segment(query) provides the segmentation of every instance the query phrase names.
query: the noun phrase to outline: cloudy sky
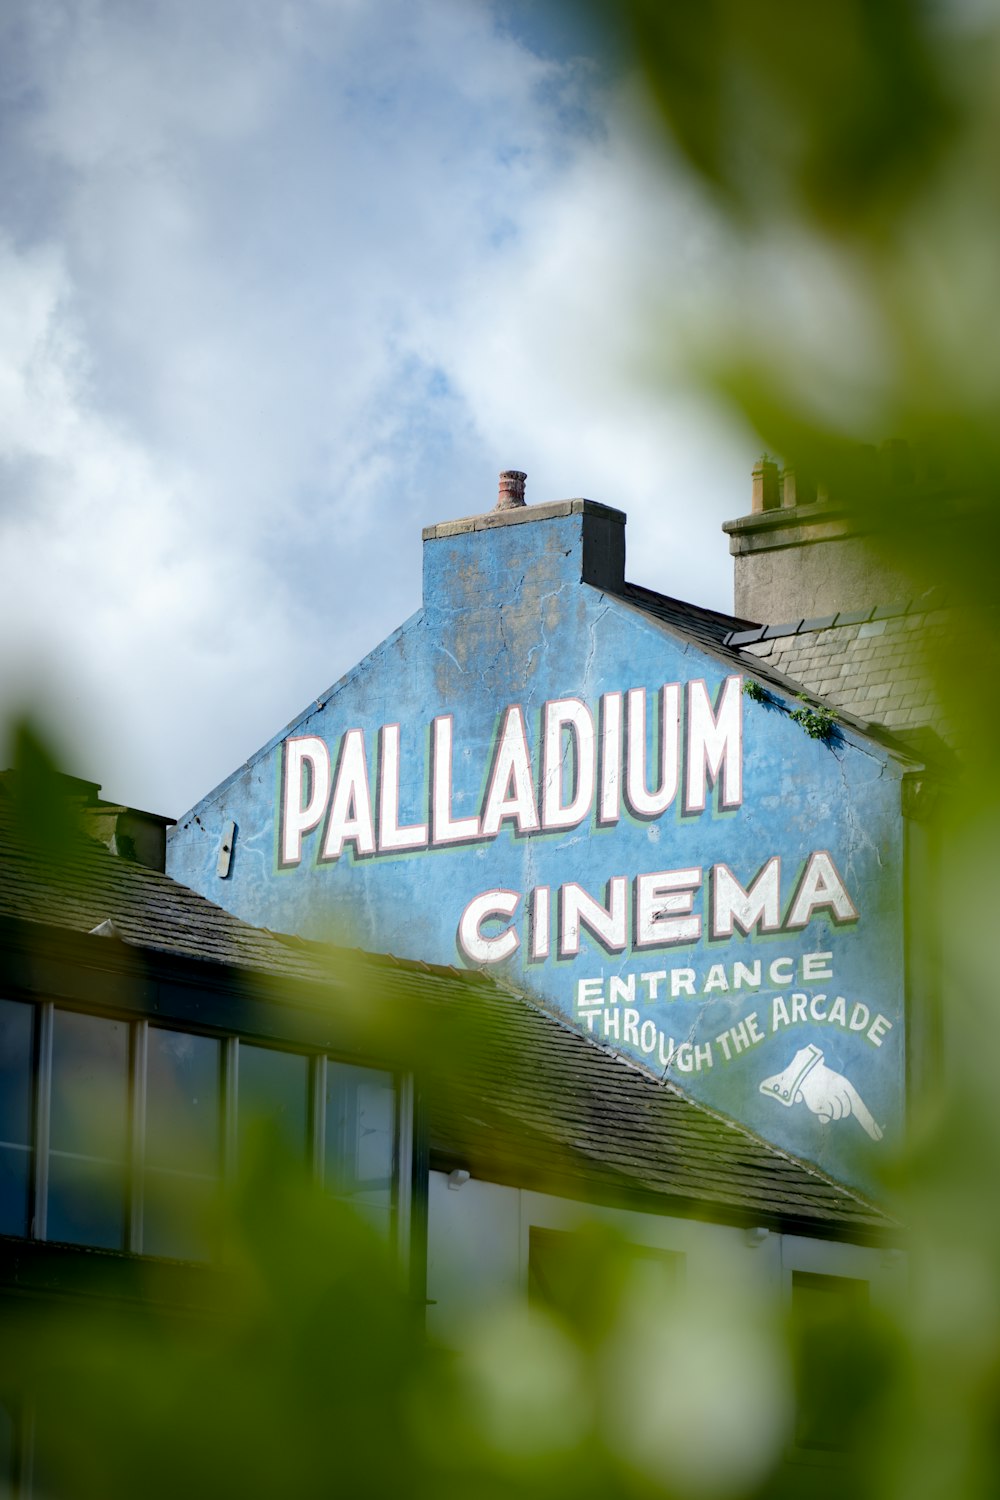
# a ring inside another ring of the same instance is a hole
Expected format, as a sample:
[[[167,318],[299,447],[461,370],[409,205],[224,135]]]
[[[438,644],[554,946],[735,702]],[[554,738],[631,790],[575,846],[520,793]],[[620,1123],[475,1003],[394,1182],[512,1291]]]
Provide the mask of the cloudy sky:
[[[642,134],[643,104],[628,73],[558,14],[519,0],[124,0],[6,0],[0,29],[0,716],[31,702],[56,726],[70,770],[103,782],[105,794],[177,816],[419,606],[421,526],[492,507],[499,468],[525,468],[530,502],[583,494],[627,510],[630,578],[725,609],[731,598],[730,560],[719,522],[748,509],[753,437],[727,427],[673,375],[679,330],[708,295],[718,246],[707,214]]]

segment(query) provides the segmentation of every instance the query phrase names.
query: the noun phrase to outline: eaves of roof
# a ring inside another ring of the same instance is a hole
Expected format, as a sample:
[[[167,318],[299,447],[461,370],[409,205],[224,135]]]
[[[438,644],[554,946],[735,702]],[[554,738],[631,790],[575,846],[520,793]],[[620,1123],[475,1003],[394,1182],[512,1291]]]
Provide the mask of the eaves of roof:
[[[753,648],[760,640],[767,639],[765,626],[753,626],[738,618],[673,599],[627,583],[624,593],[606,595],[635,610],[684,643],[693,642],[730,668],[760,680],[795,707],[801,706],[798,700],[804,696],[815,704],[832,708],[841,727],[875,743],[898,758],[914,765],[922,764],[924,757],[899,734],[872,718],[865,717],[819,693],[807,682],[777,667],[765,656],[756,655]],[[753,640],[747,647],[737,644],[745,638]]]
[[[670,1083],[650,1078],[519,994],[480,974],[340,949],[255,929],[159,872],[131,863],[84,836],[68,841],[58,860],[44,859],[21,839],[9,805],[0,804],[0,922],[8,958],[18,943],[27,955],[20,984],[58,994],[81,983],[85,970],[114,973],[124,980],[115,991],[124,1008],[172,1013],[156,986],[167,983],[184,1016],[217,1016],[208,1024],[225,1026],[224,1011],[203,1009],[199,993],[213,989],[240,995],[240,1018],[250,1017],[256,1034],[310,1046],[347,1047],[353,1054],[417,1073],[428,1102],[432,1143],[437,1156],[469,1159],[501,1179],[592,1197],[601,1194],[663,1212],[798,1229],[824,1237],[881,1239],[899,1232],[892,1219],[853,1193],[687,1098]],[[78,1005],[103,992],[100,982],[68,996]],[[94,929],[111,919],[112,937],[95,936]]]

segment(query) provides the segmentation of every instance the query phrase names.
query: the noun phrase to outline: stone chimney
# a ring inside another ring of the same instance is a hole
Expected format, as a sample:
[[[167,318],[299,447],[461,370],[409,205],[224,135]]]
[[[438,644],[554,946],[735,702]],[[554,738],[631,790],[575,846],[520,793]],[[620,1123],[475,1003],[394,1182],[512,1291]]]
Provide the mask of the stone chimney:
[[[625,568],[625,515],[619,511],[582,497],[527,506],[524,500],[526,473],[507,469],[500,474],[499,495],[495,507],[490,511],[424,528],[424,607],[455,611],[487,609],[541,597],[569,582],[584,583],[609,592],[623,592]]]
[[[880,450],[860,450],[855,465],[860,493],[845,497],[829,492],[809,478],[762,455],[752,471],[751,514],[723,524],[734,560],[734,614],[759,623],[783,623],[907,601],[935,580],[918,581],[901,565],[879,530],[886,517],[878,504],[879,493],[925,492],[908,444],[893,440]],[[864,498],[871,502],[871,524],[864,523]]]

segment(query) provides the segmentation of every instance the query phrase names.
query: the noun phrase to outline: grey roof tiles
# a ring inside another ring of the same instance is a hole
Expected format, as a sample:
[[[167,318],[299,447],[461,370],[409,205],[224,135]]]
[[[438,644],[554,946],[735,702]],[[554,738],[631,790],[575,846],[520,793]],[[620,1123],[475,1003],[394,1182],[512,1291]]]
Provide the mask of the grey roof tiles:
[[[851,1192],[694,1103],[672,1086],[638,1071],[513,992],[477,974],[326,947],[251,927],[166,875],[115,856],[93,840],[78,836],[53,860],[42,860],[22,836],[10,802],[0,793],[0,917],[83,935],[110,920],[117,936],[91,938],[95,944],[125,943],[146,951],[231,967],[285,982],[296,995],[340,977],[343,990],[390,993],[395,1004],[418,1016],[419,1064],[430,1105],[431,1147],[438,1161],[465,1161],[501,1180],[544,1185],[586,1197],[604,1193],[667,1211],[801,1227],[808,1232],[853,1238],[892,1235],[893,1221]]]
[[[680,634],[701,642],[748,674],[789,694],[803,693],[823,701],[855,728],[868,733],[882,729],[905,742],[914,731],[933,727],[954,749],[954,736],[936,698],[928,661],[930,651],[946,648],[956,635],[956,618],[942,590],[936,588],[914,601],[777,624],[756,624],[697,607],[627,584],[622,599]]]

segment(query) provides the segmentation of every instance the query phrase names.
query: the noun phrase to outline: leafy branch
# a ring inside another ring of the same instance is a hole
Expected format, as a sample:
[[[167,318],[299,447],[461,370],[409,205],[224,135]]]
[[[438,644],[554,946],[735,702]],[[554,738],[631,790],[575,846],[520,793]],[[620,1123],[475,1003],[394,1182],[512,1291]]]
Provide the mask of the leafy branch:
[[[826,742],[830,739],[836,727],[837,715],[833,710],[819,705],[810,704],[803,694],[799,694],[799,699],[805,706],[789,711],[789,717],[801,726],[811,738]]]

